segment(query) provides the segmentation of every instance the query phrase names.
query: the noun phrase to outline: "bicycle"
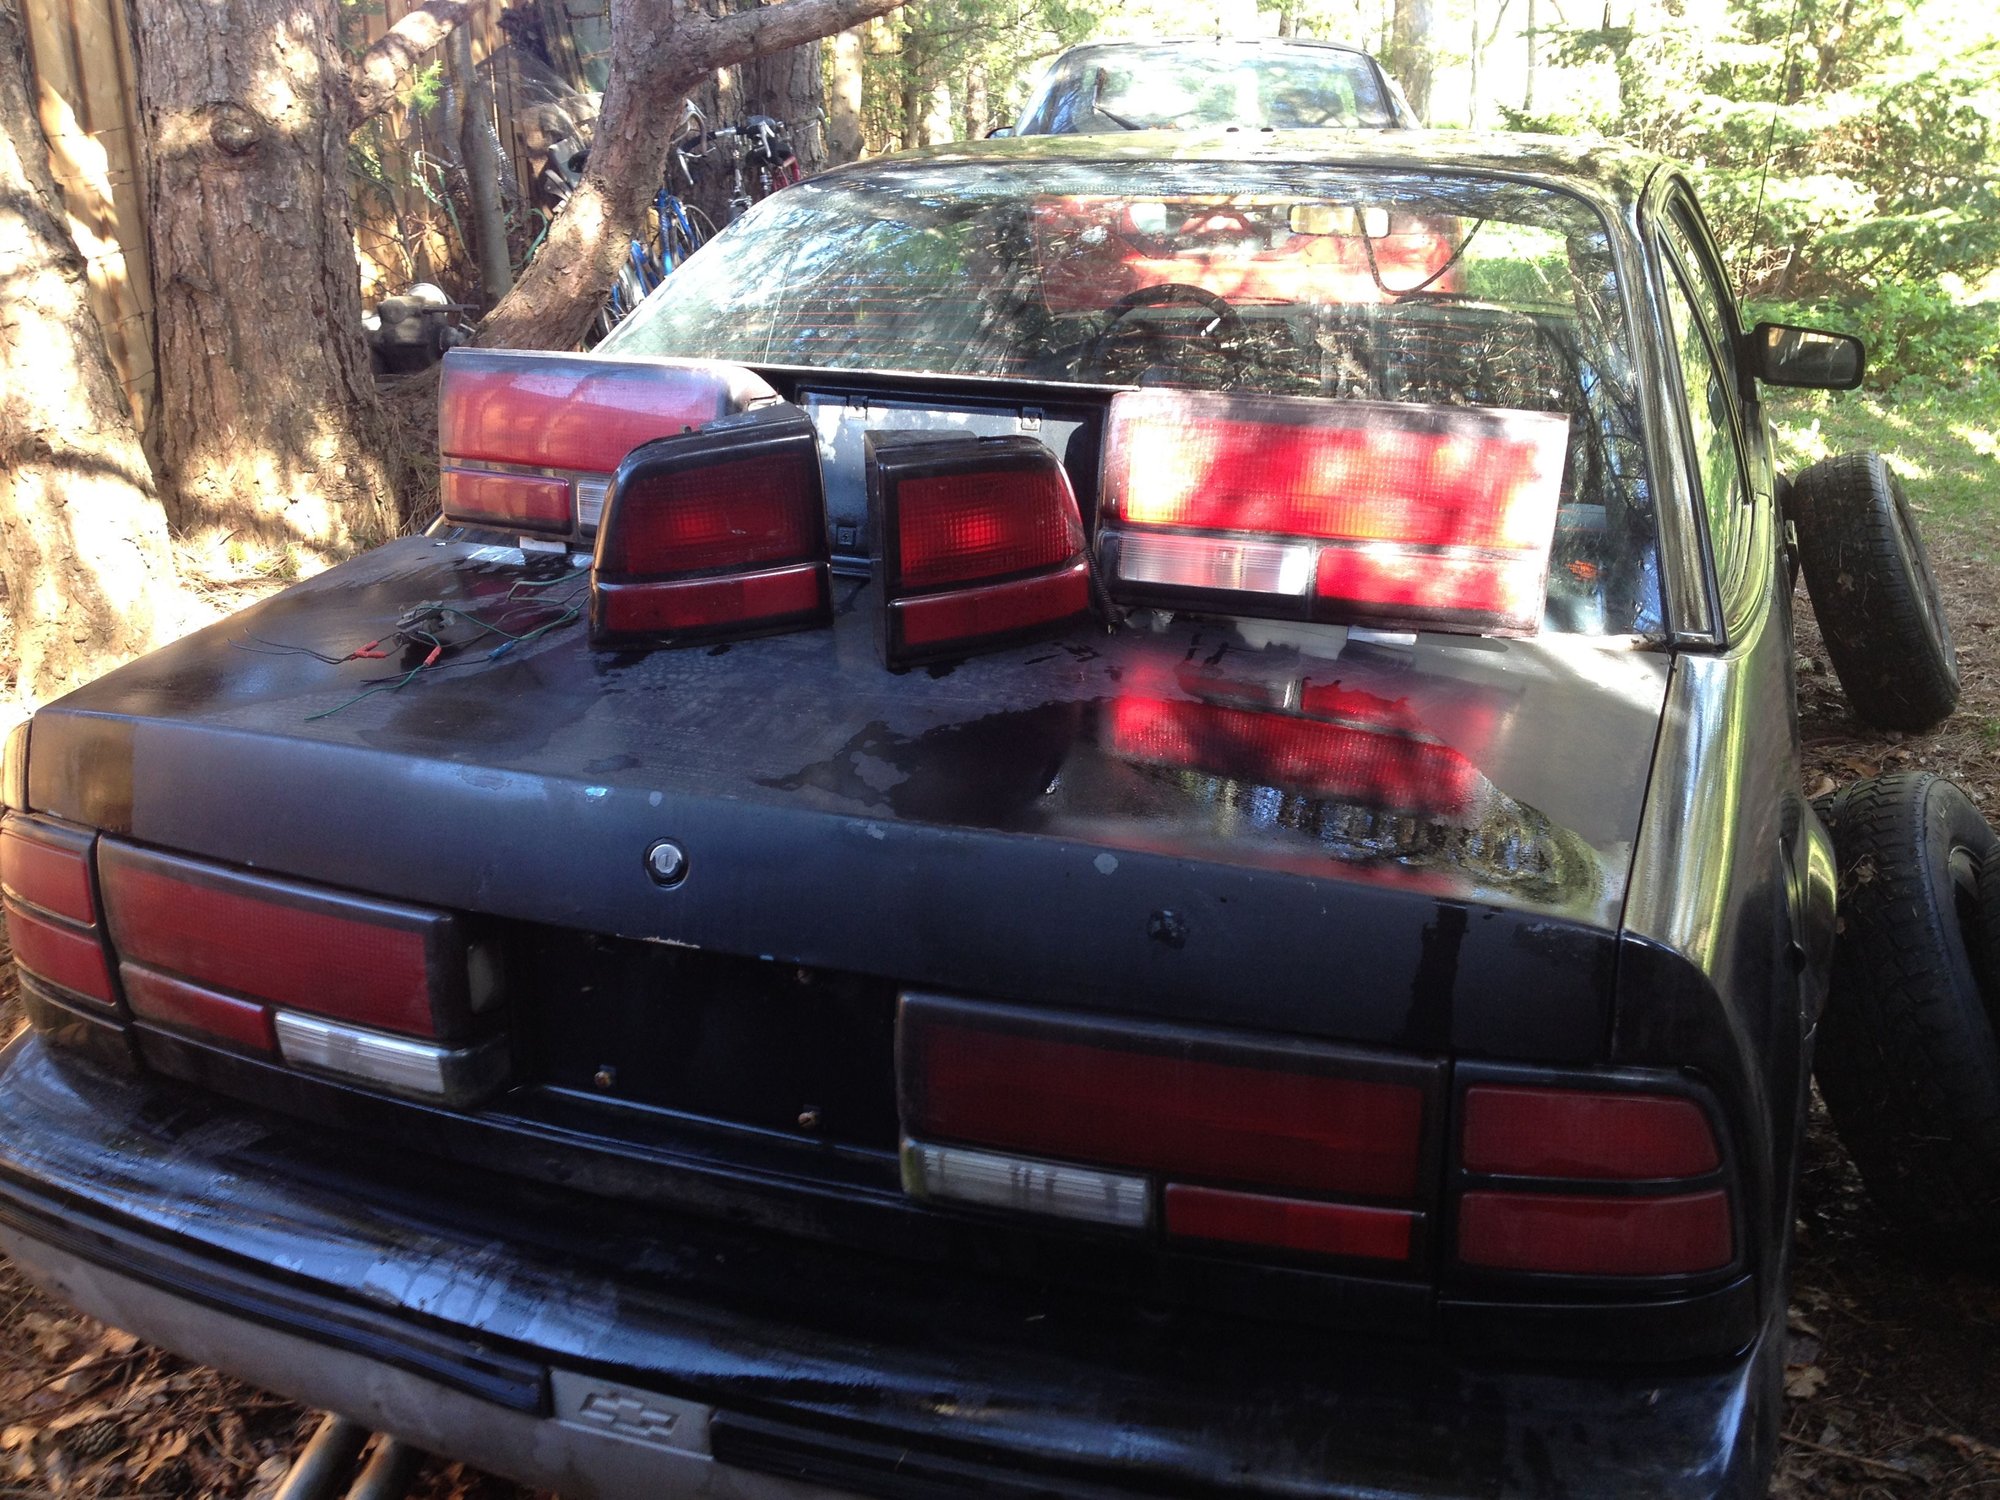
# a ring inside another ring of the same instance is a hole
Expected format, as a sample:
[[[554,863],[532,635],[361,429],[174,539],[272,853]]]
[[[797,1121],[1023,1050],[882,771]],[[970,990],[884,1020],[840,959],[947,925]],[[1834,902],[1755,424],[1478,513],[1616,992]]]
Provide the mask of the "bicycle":
[[[626,257],[598,318],[598,337],[603,337],[717,231],[703,210],[682,200],[673,187],[673,168],[678,167],[682,179],[691,187],[694,180],[690,161],[705,152],[702,147],[692,152],[685,147],[687,122],[694,121],[696,142],[706,140],[705,120],[692,101],[685,103],[681,132],[671,146],[671,159],[655,195],[652,243],[636,238],[629,242]]]

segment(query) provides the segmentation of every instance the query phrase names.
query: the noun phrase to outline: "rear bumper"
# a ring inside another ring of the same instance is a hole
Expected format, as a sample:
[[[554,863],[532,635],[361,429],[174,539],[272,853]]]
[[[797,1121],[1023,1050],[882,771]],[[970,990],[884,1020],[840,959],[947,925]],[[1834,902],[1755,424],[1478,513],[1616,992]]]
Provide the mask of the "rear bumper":
[[[1098,1300],[855,1258],[837,1248],[650,1211],[640,1221],[507,1178],[386,1157],[363,1144],[182,1090],[107,1074],[25,1036],[0,1055],[0,1243],[30,1276],[88,1312],[268,1388],[565,1495],[903,1496],[1191,1493],[1411,1497],[1530,1495],[1750,1496],[1763,1493],[1775,1436],[1780,1347],[1770,1329],[1738,1360],[1674,1372],[1503,1367],[1400,1345],[1176,1316],[1108,1313]]]

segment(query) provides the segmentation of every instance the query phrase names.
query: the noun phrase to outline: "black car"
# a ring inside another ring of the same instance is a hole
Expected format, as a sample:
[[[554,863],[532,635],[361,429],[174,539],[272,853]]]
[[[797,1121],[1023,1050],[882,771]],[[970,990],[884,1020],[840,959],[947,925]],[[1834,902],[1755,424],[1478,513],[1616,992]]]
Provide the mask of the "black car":
[[[1166,128],[1272,130],[1315,128],[1416,128],[1420,123],[1396,82],[1373,56],[1359,49],[1308,40],[1168,39],[1088,43],[1065,50],[1050,64],[1031,93],[1011,134],[1035,135]]]
[[[1535,140],[1315,133],[1003,141],[847,167],[773,196],[690,261],[592,356],[453,350],[444,363],[441,519],[44,707],[8,746],[0,870],[30,1030],[0,1055],[0,1246],[36,1281],[110,1323],[415,1444],[573,1495],[1761,1495],[1777,1444],[1792,1200],[1811,1055],[1835,951],[1833,844],[1798,787],[1788,536],[1900,502],[1877,462],[1779,483],[1756,382],[1851,384],[1860,349],[1834,335],[1739,325],[1727,278],[1684,176],[1643,156]],[[1993,846],[1977,816],[1947,828],[1934,967],[1966,962],[1949,872]],[[1854,690],[1874,712],[1936,715],[1912,636],[1908,672]],[[1844,566],[1911,589],[1927,578],[1908,526]],[[1869,804],[1946,808],[1933,779]]]

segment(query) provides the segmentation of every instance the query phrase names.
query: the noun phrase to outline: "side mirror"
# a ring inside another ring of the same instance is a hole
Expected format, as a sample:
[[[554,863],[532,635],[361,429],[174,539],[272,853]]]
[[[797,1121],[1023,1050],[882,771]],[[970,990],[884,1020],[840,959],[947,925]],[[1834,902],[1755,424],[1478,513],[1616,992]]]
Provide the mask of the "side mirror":
[[[1865,348],[1860,338],[1835,332],[1761,322],[1746,337],[1749,371],[1764,383],[1778,387],[1847,390],[1860,386],[1865,369]]]
[[[985,138],[990,139],[1011,137],[1015,134],[1014,127],[1003,125],[994,127],[987,132]]]

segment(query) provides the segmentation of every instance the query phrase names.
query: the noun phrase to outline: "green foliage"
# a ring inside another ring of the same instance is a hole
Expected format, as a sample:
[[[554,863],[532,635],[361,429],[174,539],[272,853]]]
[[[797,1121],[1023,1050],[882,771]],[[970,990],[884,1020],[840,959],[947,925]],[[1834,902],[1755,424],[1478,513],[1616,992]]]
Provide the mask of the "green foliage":
[[[1890,392],[1769,392],[1766,397],[1783,467],[1792,474],[1833,453],[1881,451],[1905,478],[1934,547],[1941,524],[1968,553],[1987,560],[2000,552],[2000,373],[1990,369],[1970,381],[1945,385],[1914,377]]]
[[[1839,301],[1793,302],[1753,301],[1745,306],[1746,318],[1822,327],[1861,336],[1869,350],[1868,385],[1885,390],[1906,377],[1950,382],[2000,366],[2000,304],[1989,302],[1964,303],[1936,283],[1887,282],[1866,296]]]
[[[419,114],[428,114],[441,105],[444,88],[444,66],[440,60],[422,69],[414,75],[404,93],[405,102]]]
[[[1511,117],[1517,128],[1613,133],[1692,165],[1713,227],[1748,293],[1786,306],[1802,321],[1850,329],[1870,340],[1873,380],[1885,386],[1908,375],[1950,379],[2000,354],[1994,307],[1959,306],[1945,286],[1977,281],[2000,267],[2000,19],[1940,0],[1638,0],[1632,25],[1561,31],[1551,56],[1561,78],[1609,68],[1617,83],[1611,97]],[[1578,95],[1551,89],[1566,104]]]

